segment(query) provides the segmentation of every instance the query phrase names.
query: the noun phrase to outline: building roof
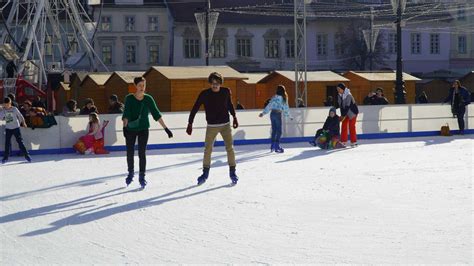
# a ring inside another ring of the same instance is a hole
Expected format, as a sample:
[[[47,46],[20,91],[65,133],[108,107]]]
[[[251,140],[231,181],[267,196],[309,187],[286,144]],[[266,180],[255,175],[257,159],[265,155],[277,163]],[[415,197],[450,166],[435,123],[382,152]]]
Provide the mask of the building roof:
[[[128,71],[130,72],[122,71],[115,71],[108,79],[105,83],[105,84],[115,75],[122,79],[125,82],[129,84],[131,84],[134,82],[134,78],[137,77],[143,76],[145,72],[135,71]]]
[[[100,86],[104,85],[107,80],[109,79],[112,74],[113,73],[107,73],[103,72],[105,73],[94,73],[88,74],[86,78],[84,78],[81,84],[81,85],[89,78],[95,83]]]
[[[310,82],[327,82],[332,81],[345,82],[349,81],[348,79],[342,76],[331,71],[307,71],[307,81]],[[281,75],[294,82],[295,80],[295,72],[293,71],[274,71],[274,72],[270,74],[262,80],[260,81],[264,81],[271,76],[277,74]]]
[[[396,79],[396,72],[392,71],[388,72],[361,72],[349,71],[352,73],[360,77],[369,81],[395,81]],[[403,79],[406,81],[419,81],[420,79],[416,77],[406,73],[403,73]]]
[[[239,72],[228,66],[185,66],[181,67],[177,66],[152,66],[144,75],[153,70],[157,71],[169,79],[182,79],[207,80],[210,73],[215,72],[219,72],[224,78],[224,80],[229,78],[238,79],[248,79],[245,75]]]
[[[474,74],[474,71],[471,71],[467,73],[467,74],[460,78],[461,81],[465,79],[469,76],[473,74]]]
[[[244,74],[248,79],[243,81],[246,83],[249,84],[255,84],[259,82],[269,74],[267,73],[244,73]]]
[[[79,80],[79,83],[83,83],[81,82],[87,77],[88,73],[89,72],[76,72],[72,73],[70,78],[71,84],[75,79]]]
[[[72,88],[70,88],[70,84],[68,83],[60,82],[60,86],[66,91],[68,91]]]

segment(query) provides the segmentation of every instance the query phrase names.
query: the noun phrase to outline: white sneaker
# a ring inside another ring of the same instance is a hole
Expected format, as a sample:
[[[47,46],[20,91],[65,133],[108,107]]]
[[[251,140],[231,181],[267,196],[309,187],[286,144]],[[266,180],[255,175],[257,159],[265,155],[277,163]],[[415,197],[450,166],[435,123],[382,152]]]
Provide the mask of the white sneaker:
[[[358,143],[356,142],[352,143],[351,142],[351,147],[353,147],[353,148],[358,146]]]

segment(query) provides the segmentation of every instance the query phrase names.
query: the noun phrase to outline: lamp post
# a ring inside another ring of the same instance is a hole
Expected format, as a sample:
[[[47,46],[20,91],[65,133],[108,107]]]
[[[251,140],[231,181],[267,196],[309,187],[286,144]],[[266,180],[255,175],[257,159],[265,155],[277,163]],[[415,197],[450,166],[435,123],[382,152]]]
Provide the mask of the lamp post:
[[[406,0],[395,0],[397,1],[392,1],[392,5],[396,4],[396,14],[397,18],[396,22],[397,30],[397,58],[396,71],[395,104],[406,104],[405,94],[406,94],[404,85],[403,76],[402,48],[402,29],[401,31],[402,23],[402,17],[403,9],[405,8]],[[395,6],[393,10],[395,11]]]

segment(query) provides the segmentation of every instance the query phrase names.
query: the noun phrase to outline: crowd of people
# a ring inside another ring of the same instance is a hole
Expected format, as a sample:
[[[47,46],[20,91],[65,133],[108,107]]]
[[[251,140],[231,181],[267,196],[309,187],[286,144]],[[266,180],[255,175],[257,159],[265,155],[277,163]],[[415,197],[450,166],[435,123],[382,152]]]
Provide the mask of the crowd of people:
[[[205,116],[207,124],[204,142],[203,168],[202,173],[197,180],[199,186],[208,180],[211,164],[211,156],[215,140],[218,134],[222,136],[227,154],[229,169],[229,176],[233,185],[238,182],[232,132],[232,128],[237,129],[239,125],[236,112],[232,102],[231,89],[222,86],[224,79],[221,74],[214,72],[207,78],[210,86],[199,94],[190,113],[186,130],[187,135],[192,135],[194,119],[201,106],[204,106]],[[133,182],[135,170],[134,161],[135,145],[138,141],[139,173],[139,182],[142,188],[146,186],[146,149],[149,137],[149,114],[161,125],[169,138],[173,138],[173,133],[166,125],[153,97],[146,93],[146,80],[142,77],[138,77],[133,80],[137,91],[126,96],[123,104],[116,95],[110,95],[108,113],[115,114],[122,114],[123,128],[123,134],[126,144],[128,173],[125,179],[127,186]],[[317,130],[314,138],[310,143],[323,149],[330,149],[343,148],[349,145],[349,134],[351,148],[357,146],[357,137],[356,126],[359,108],[350,90],[343,82],[337,85],[337,99],[328,98],[324,105],[330,106],[328,115],[322,128]],[[29,120],[32,125],[36,125],[37,119],[46,115],[45,107],[39,98],[32,102],[27,100],[20,106],[16,103],[14,95],[8,95],[0,111],[0,119],[6,120],[5,135],[5,150],[2,163],[7,162],[11,151],[11,137],[14,136],[26,161],[32,161],[29,153],[25,147],[21,134],[20,127],[26,127]],[[107,152],[104,148],[104,128],[108,125],[108,120],[100,123],[98,111],[92,99],[85,99],[83,108],[78,109],[76,100],[68,101],[63,111],[63,116],[88,115],[89,119],[87,133],[79,139],[74,148],[82,153],[91,153],[102,154]],[[269,99],[259,117],[270,114],[271,128],[271,152],[283,153],[285,149],[281,148],[282,124],[283,115],[293,120],[288,106],[289,98],[284,85],[277,85],[274,96]],[[451,103],[451,112],[457,118],[461,135],[465,130],[464,118],[466,107],[470,102],[471,96],[469,92],[459,81],[455,81],[444,103]],[[378,88],[364,99],[364,104],[377,105],[388,104],[382,88]],[[336,108],[340,109],[341,117],[336,114]]]

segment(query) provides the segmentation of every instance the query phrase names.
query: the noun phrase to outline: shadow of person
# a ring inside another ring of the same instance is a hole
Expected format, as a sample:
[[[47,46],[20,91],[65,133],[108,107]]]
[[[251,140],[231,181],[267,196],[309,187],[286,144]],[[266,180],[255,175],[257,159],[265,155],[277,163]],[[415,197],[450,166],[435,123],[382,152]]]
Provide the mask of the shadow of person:
[[[143,208],[152,207],[166,203],[196,196],[218,190],[224,188],[229,188],[233,186],[229,185],[224,185],[184,195],[168,198],[166,197],[198,187],[195,185],[178,190],[159,196],[110,208],[109,207],[116,203],[111,203],[78,213],[72,215],[50,223],[50,227],[33,231],[20,235],[22,237],[29,237],[41,235],[53,232],[67,226],[83,224],[109,217],[120,213],[124,213]]]
[[[339,148],[341,149],[326,150],[322,149],[314,150],[305,150],[303,151],[299,154],[290,158],[280,161],[275,162],[277,163],[284,163],[292,161],[297,161],[304,160],[320,156],[328,155],[334,153],[349,150],[346,148]]]

